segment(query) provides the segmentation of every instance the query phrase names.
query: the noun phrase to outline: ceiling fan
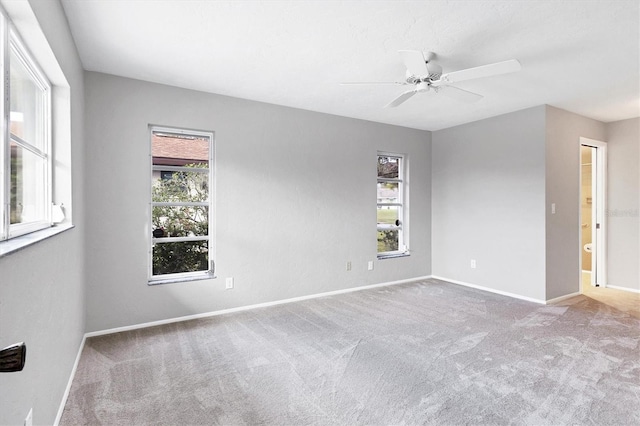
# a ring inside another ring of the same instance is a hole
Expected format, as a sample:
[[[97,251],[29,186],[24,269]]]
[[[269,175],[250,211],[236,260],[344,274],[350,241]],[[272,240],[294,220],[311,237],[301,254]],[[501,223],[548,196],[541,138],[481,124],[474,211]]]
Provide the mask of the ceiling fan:
[[[400,50],[399,52],[407,69],[405,82],[368,82],[340,83],[345,85],[382,84],[393,84],[414,86],[411,90],[405,91],[384,107],[397,107],[418,93],[426,92],[430,90],[466,102],[476,102],[484,96],[450,85],[459,82],[519,71],[521,67],[520,62],[515,59],[452,72],[443,74],[441,66],[433,62],[436,53],[411,50]]]

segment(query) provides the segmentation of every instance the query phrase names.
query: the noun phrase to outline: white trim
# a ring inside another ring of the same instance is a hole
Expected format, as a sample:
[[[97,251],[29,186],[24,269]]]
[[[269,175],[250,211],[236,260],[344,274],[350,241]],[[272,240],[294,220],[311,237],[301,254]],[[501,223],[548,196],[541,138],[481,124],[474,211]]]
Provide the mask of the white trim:
[[[625,291],[633,293],[637,293],[640,294],[640,289],[629,288],[625,287],[610,285],[609,285],[605,288],[609,288],[617,290]]]
[[[499,290],[474,284],[442,277],[433,275],[432,278],[451,283],[485,291],[513,298],[527,301],[540,304],[545,304],[547,303],[543,300],[533,298]]]
[[[596,185],[593,189],[595,195],[594,206],[596,221],[592,224],[596,237],[593,241],[594,245],[595,265],[592,264],[595,268],[596,273],[592,275],[592,285],[598,285],[601,287],[607,287],[607,219],[606,215],[607,201],[607,144],[606,142],[580,137],[580,145],[582,145],[596,148],[596,164],[592,164],[592,173],[597,176]],[[579,235],[580,241],[579,248],[581,254],[583,246],[581,232]],[[595,229],[596,223],[600,223],[600,230]],[[581,203],[579,206],[580,224],[581,222]]]
[[[209,236],[193,236],[191,237],[169,237],[153,238],[151,242],[155,243],[182,242],[190,242],[205,241],[209,241]]]
[[[153,279],[148,279],[148,285],[151,286],[161,284],[180,283],[185,282],[205,280],[211,279],[215,279],[216,277],[213,271],[209,270],[210,271],[203,271],[183,273],[173,274],[160,275]]]
[[[600,229],[596,229],[596,250],[598,250],[596,257],[596,272],[594,280],[595,284],[603,287],[607,287],[607,219],[606,215],[607,203],[607,144],[602,142],[597,146],[596,175],[596,198],[597,196],[596,217],[597,223],[601,224]]]
[[[5,142],[10,140],[10,103],[7,99],[8,97],[6,84],[2,84],[0,88],[0,111],[1,115],[0,134],[0,235],[0,241],[6,241],[8,238],[10,223],[10,143]],[[3,64],[9,64],[9,19],[5,14],[1,7],[0,10],[0,62]],[[0,75],[0,81],[6,82],[10,80],[10,67],[3,66]]]
[[[13,135],[10,131],[10,100],[5,91],[4,95],[4,127],[3,137],[6,137],[7,151],[5,151],[4,166],[6,182],[4,201],[5,214],[4,233],[2,239],[7,240],[46,228],[51,226],[51,202],[53,194],[53,151],[51,130],[53,117],[52,112],[52,84],[42,70],[38,62],[24,43],[12,21],[8,19],[7,23],[8,29],[7,40],[3,47],[6,51],[4,56],[5,72],[3,78],[10,78],[11,54],[13,54],[36,87],[42,92],[36,95],[42,97],[42,104],[40,108],[41,118],[34,123],[36,127],[34,140],[26,141]],[[10,185],[8,177],[10,173],[10,156],[9,147],[11,140],[39,158],[44,164],[43,176],[39,180],[43,187],[42,198],[38,197],[43,204],[43,216],[37,221],[25,223],[13,224],[9,223],[10,208],[8,202],[10,191]],[[38,137],[42,138],[42,147],[37,147]],[[9,93],[11,88],[9,84]]]
[[[556,303],[561,301],[567,299],[577,296],[581,294],[580,292],[573,293],[555,298],[546,300],[537,299],[512,293],[502,291],[474,284],[442,277],[433,275],[431,278],[436,279],[454,284],[460,285],[481,290],[513,298],[527,301],[535,303],[540,304],[546,305]]]
[[[553,304],[578,296],[582,294],[581,292],[576,292],[570,294],[558,297],[552,299],[546,300],[545,304],[550,305],[548,304]]]
[[[198,207],[196,206],[208,207],[210,206],[208,202],[153,202],[152,200],[151,205],[153,207]]]
[[[384,178],[378,177],[377,179],[379,183],[391,182],[392,183],[401,183],[403,182],[403,178]],[[399,156],[396,154],[393,155],[389,154],[381,154],[384,156]]]
[[[86,333],[83,337],[79,347],[75,361],[69,377],[69,379],[62,398],[61,403],[54,422],[54,426],[58,426],[64,411],[68,397],[70,393],[71,388],[84,347],[87,337]]]
[[[591,150],[591,195],[592,199],[591,216],[591,240],[592,244],[591,263],[591,271],[596,273],[591,273],[590,278],[590,283],[594,288],[597,284],[596,279],[598,275],[598,266],[596,262],[600,255],[600,243],[598,240],[598,234],[597,229],[599,204],[600,191],[598,185],[599,184],[598,177],[600,172],[598,166],[598,149],[590,146]],[[580,172],[584,173],[581,165]],[[581,241],[580,246],[584,247]]]
[[[0,241],[0,258],[1,258],[29,246],[49,238],[73,228],[75,226],[68,223],[63,223],[63,224],[47,228],[34,232],[22,235],[8,240]]]
[[[152,219],[154,206],[202,206],[208,208],[208,235],[204,238],[188,241],[206,241],[208,245],[208,259],[209,269],[205,271],[181,272],[171,274],[153,275],[153,248],[155,243],[162,243],[162,240],[158,241],[154,238],[150,228],[148,240],[147,271],[149,284],[162,284],[183,282],[201,278],[203,272],[207,274],[207,278],[215,278],[215,272],[214,268],[216,256],[215,231],[215,216],[214,212],[216,192],[216,186],[215,163],[216,159],[215,146],[215,132],[149,124],[148,128],[149,134],[149,160],[150,172],[148,182],[149,211],[147,216]],[[155,169],[153,163],[153,137],[155,133],[167,135],[182,135],[199,137],[208,140],[209,146],[208,169],[194,169],[198,172],[208,173],[209,198],[207,202],[166,202],[153,202],[153,173]]]
[[[412,278],[350,288],[285,299],[274,301],[219,310],[215,311],[161,320],[121,327],[85,333],[85,337],[92,337],[145,328],[179,322],[209,317],[267,307],[319,298],[387,286],[403,284],[426,280],[432,278],[432,276],[421,276]]]
[[[377,183],[390,182],[398,184],[398,195],[396,203],[377,203],[376,211],[381,207],[397,207],[399,214],[400,226],[394,225],[387,227],[381,224],[378,224],[376,232],[394,230],[398,231],[398,250],[385,252],[377,252],[377,258],[380,259],[392,257],[397,257],[409,253],[410,239],[410,204],[409,167],[409,155],[402,153],[394,153],[387,151],[377,151],[376,158],[376,165],[381,157],[389,157],[399,159],[400,163],[398,169],[398,178],[382,178],[377,175]]]

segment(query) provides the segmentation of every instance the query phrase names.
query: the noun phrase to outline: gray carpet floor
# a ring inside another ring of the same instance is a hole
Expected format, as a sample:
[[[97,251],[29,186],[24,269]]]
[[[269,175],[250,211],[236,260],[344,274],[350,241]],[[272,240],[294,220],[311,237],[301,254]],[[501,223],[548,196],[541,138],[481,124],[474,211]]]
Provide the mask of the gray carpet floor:
[[[579,296],[553,306],[544,306],[433,280],[391,286],[92,338],[86,343],[60,425],[223,425],[248,424],[295,425],[499,424],[556,425],[561,424],[640,425],[640,320],[587,297]]]

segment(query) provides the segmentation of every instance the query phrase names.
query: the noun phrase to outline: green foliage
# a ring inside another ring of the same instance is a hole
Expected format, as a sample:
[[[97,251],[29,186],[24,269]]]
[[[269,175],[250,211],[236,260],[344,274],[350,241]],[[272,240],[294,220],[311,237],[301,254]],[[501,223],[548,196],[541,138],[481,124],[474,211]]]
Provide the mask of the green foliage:
[[[205,271],[209,269],[208,260],[208,241],[189,241],[187,242],[155,242],[153,249],[153,274],[157,275],[182,272]],[[152,230],[162,233],[164,237],[179,237],[206,236],[208,232],[208,207],[202,206],[153,206],[152,211]],[[195,172],[174,172],[171,179],[160,179],[154,182],[152,190],[152,201],[157,202],[205,202],[209,200],[208,189],[208,173]],[[187,167],[206,168],[207,164],[192,164]]]
[[[398,240],[398,230],[386,230],[384,231],[378,231],[378,236],[377,240],[378,242],[377,249],[378,253],[386,252],[397,251],[399,247]]]
[[[22,206],[21,202],[22,186],[22,157],[17,147],[12,144],[11,149],[10,183],[10,224],[20,223],[22,220]]]

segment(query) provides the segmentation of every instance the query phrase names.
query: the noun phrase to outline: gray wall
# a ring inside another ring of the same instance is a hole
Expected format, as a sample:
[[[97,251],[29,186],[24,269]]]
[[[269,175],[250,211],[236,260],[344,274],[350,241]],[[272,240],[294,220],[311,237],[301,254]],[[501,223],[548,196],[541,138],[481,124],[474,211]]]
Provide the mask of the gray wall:
[[[545,154],[544,147],[545,106],[541,106],[438,131],[433,133],[432,220],[433,275],[544,301],[545,260],[544,205]],[[470,269],[470,259],[477,259],[477,269]]]
[[[640,286],[639,191],[640,118],[606,124],[549,106],[542,106],[435,132],[433,136],[433,186],[432,213],[433,235],[432,247],[433,275],[535,299],[547,300],[578,292],[580,288],[579,181],[580,171],[579,158],[580,136],[608,142],[608,284],[638,290]],[[471,269],[469,265],[472,258],[477,260],[477,269]],[[551,213],[551,203],[556,203],[556,214]]]
[[[580,204],[579,200],[580,182],[580,136],[605,142],[605,127],[603,123],[556,108],[546,106],[546,214],[546,300],[551,299],[580,291]],[[551,213],[551,203],[556,203],[556,214]]]
[[[0,424],[22,424],[29,410],[33,407],[33,424],[53,424],[84,332],[83,212],[82,207],[83,155],[83,71],[60,4],[56,1],[32,1],[33,11],[71,87],[71,160],[73,164],[73,209],[76,228],[0,259],[0,347],[21,341],[26,341],[28,349],[25,369],[21,372],[0,374]],[[25,4],[14,2],[12,8],[24,8]]]
[[[430,133],[215,95],[90,72],[85,74],[86,92],[87,163],[91,170],[87,182],[87,269],[87,332],[366,285],[430,275],[430,178],[431,174]],[[147,245],[149,228],[149,141],[147,125],[151,124],[216,131],[216,211],[217,279],[151,286],[147,285]],[[411,257],[375,261],[375,271],[366,271],[367,260],[376,260],[376,150],[405,153],[410,156],[411,214]],[[235,289],[224,290],[224,277],[235,277]],[[353,262],[353,271],[346,272],[346,261]]]
[[[638,236],[640,232],[639,220],[640,200],[640,118],[625,120],[606,124],[606,138],[608,154],[608,209],[607,221],[608,229],[608,285],[633,289],[640,292],[640,249]]]

